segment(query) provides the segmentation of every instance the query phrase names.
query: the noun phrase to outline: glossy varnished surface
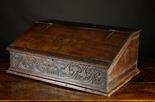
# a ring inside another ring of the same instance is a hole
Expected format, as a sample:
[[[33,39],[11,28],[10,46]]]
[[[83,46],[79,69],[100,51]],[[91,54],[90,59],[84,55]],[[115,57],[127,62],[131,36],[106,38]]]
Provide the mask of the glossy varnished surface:
[[[17,76],[11,75],[5,72],[6,70],[9,66],[9,60],[5,60],[1,59],[0,62],[0,99],[3,100],[20,100],[18,99],[27,100],[75,100],[73,101],[81,100],[85,101],[84,100],[88,101],[89,100],[115,100],[119,101],[118,100],[124,101],[122,100],[155,100],[155,64],[155,60],[146,60],[142,61],[139,65],[139,69],[141,70],[141,73],[133,80],[128,83],[110,97],[101,96],[88,93],[70,89],[53,85],[38,81]]]

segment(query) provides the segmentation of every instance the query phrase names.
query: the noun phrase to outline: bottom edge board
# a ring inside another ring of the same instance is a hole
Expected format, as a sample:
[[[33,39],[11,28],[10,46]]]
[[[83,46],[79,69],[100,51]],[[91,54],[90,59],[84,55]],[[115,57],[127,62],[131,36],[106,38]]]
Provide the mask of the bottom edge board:
[[[140,73],[139,69],[138,68],[134,68],[124,79],[123,81],[114,88],[110,90],[108,95],[110,96],[111,95],[122,87],[134,77]]]
[[[54,80],[44,78],[40,76],[40,77],[28,74],[15,71],[11,70],[8,69],[6,72],[12,74],[25,77],[28,78],[29,78],[45,82],[57,85],[66,87],[82,91],[91,93],[105,96],[109,97],[110,96],[125,84],[130,80],[136,75],[140,72],[139,71],[136,67],[136,70],[134,70],[130,73],[133,75],[131,75],[126,78],[126,81],[125,81],[118,86],[114,89],[109,92],[101,92],[87,88],[82,87],[66,83],[61,82]]]
[[[12,74],[24,77],[33,79],[45,82],[50,83],[52,84],[61,86],[74,89],[82,91],[91,93],[101,95],[108,96],[109,93],[97,91],[92,89],[87,88],[74,85],[62,82],[50,79],[44,78],[40,76],[40,77],[28,74],[15,71],[11,70],[7,70],[6,72]]]

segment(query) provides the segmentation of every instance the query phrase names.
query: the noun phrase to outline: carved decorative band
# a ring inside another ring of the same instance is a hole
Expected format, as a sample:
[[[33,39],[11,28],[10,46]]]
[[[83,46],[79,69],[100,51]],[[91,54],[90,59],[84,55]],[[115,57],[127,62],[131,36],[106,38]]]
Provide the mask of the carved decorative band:
[[[73,82],[82,83],[97,87],[101,87],[104,88],[105,86],[105,72],[104,70],[93,65],[86,64],[78,62],[61,59],[56,58],[54,57],[40,56],[32,54],[28,54],[16,52],[12,52],[11,50],[10,55],[10,62],[11,68],[21,69],[27,71],[34,73],[46,74],[47,75],[51,77],[53,76],[54,77],[65,80]]]

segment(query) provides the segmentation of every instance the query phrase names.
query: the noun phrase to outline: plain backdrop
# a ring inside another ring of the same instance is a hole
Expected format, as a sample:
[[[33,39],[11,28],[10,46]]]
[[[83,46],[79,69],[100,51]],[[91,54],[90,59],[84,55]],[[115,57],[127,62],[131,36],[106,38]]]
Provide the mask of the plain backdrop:
[[[128,27],[135,28],[139,28],[143,29],[142,34],[141,32],[140,40],[139,57],[140,59],[147,58],[155,58],[155,23],[155,13],[154,0],[0,0],[0,18],[1,22],[0,27],[0,57],[8,57],[8,52],[5,50],[8,45],[17,37],[30,27],[32,23],[38,20],[47,19],[53,19],[69,21],[98,24],[116,26]]]

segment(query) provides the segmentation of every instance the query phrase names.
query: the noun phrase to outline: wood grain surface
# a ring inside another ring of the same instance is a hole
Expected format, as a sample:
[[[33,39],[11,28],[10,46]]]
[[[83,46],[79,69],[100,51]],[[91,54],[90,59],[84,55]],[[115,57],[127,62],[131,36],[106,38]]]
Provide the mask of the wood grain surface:
[[[0,59],[0,100],[43,100],[62,101],[151,101],[155,100],[155,60],[143,60],[143,61],[139,63],[139,68],[141,72],[137,77],[128,83],[110,97],[107,97],[88,93],[71,89],[66,88],[46,83],[30,79],[12,75],[6,73],[6,70],[9,66],[9,60],[5,59]]]
[[[96,62],[97,64],[102,62],[103,63],[107,62],[108,63],[112,61],[118,53],[124,44],[131,34],[138,31],[132,31],[134,32],[126,31],[121,31],[118,29],[110,29],[112,28],[106,29],[93,28],[85,27],[81,27],[69,25],[54,24],[42,23],[35,23],[31,27],[13,42],[9,47],[9,48],[14,49],[16,49],[28,52],[40,53],[46,55],[58,56],[75,59],[78,60],[82,60],[94,63]]]

